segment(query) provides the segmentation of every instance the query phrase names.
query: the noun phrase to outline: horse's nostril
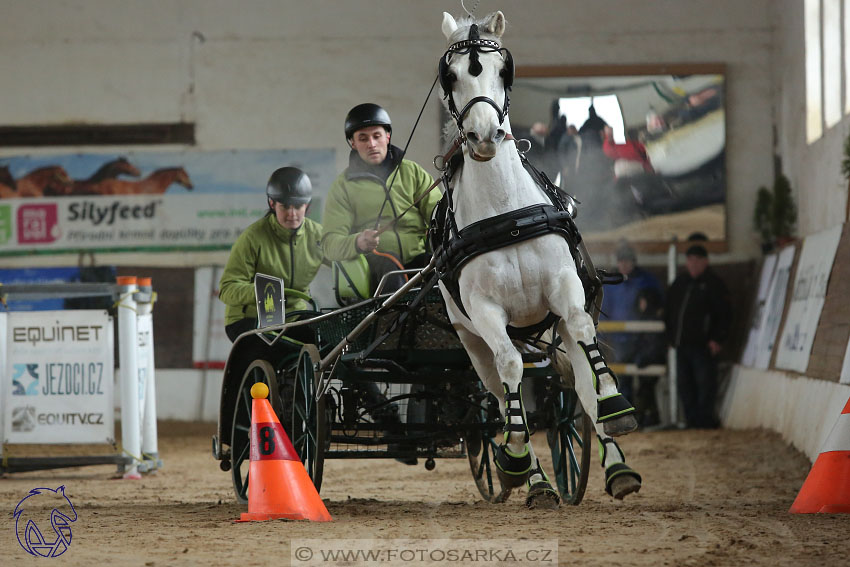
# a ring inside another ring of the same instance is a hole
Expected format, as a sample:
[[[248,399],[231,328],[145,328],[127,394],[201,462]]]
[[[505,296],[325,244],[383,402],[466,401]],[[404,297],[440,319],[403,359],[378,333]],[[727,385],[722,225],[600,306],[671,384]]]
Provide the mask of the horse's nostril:
[[[469,132],[468,131],[467,136],[468,141],[475,143],[477,143],[480,139],[478,135],[474,132]]]

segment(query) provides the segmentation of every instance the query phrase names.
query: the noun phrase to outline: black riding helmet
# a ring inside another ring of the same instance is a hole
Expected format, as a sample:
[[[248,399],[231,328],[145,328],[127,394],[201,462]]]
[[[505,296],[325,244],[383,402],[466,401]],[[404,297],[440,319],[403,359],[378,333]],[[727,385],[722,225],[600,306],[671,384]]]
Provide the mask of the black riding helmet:
[[[372,126],[384,126],[389,133],[392,133],[392,128],[390,116],[381,106],[371,103],[365,103],[353,107],[346,116],[344,128],[347,141],[351,140],[355,132],[362,128]]]
[[[266,192],[268,198],[285,205],[292,205],[299,206],[309,203],[312,197],[312,186],[309,177],[300,169],[293,167],[283,167],[276,170],[271,176],[268,182]]]

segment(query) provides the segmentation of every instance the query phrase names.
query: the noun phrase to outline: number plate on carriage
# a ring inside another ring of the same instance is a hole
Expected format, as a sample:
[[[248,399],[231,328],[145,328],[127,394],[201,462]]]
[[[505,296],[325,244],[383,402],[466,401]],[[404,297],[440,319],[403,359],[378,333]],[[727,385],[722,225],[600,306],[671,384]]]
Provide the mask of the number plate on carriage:
[[[258,328],[260,329],[277,325],[283,324],[285,319],[285,300],[283,290],[283,280],[273,276],[257,273],[254,280],[254,286],[258,317]]]

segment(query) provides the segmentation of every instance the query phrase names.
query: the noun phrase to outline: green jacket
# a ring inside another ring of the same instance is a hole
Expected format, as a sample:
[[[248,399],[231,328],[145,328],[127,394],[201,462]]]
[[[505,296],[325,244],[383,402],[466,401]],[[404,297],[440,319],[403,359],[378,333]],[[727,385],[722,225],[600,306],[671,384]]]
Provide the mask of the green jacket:
[[[309,218],[295,231],[280,226],[274,214],[270,214],[255,222],[239,235],[232,247],[230,255],[219,284],[219,299],[226,304],[224,324],[228,325],[244,318],[258,318],[253,281],[256,272],[282,278],[285,287],[295,289],[306,293],[323,260],[321,244],[322,226]],[[286,298],[286,313],[309,308],[308,303],[301,299]]]
[[[339,175],[330,188],[323,213],[324,236],[322,242],[326,258],[330,260],[351,260],[359,254],[355,243],[357,234],[365,229],[374,229],[386,195],[386,184],[380,177],[370,172],[358,155],[353,151],[349,167]],[[396,253],[404,264],[425,251],[425,236],[432,212],[441,197],[440,189],[435,188],[413,208],[403,215],[394,227],[381,235],[378,251]],[[432,178],[422,167],[412,161],[401,159],[395,165],[399,170],[394,180],[395,167],[390,172],[386,182],[394,181],[390,191],[391,202],[385,204],[381,215],[380,226],[385,227],[395,216],[393,209],[398,213],[404,211],[418,199],[432,183]],[[401,156],[401,151],[395,148],[393,154]]]

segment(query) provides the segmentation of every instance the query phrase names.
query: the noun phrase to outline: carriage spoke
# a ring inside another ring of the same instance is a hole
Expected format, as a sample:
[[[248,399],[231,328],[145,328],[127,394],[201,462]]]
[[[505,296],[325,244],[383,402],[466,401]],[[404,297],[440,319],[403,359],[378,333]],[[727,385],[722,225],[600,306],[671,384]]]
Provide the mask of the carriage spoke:
[[[244,389],[240,392],[244,405],[249,417],[250,417],[251,413],[251,401],[252,399],[250,395],[250,391]]]
[[[247,495],[249,483],[249,479],[250,469],[245,475],[243,484],[242,485],[242,489],[240,490],[240,494],[243,498],[247,499]]]

